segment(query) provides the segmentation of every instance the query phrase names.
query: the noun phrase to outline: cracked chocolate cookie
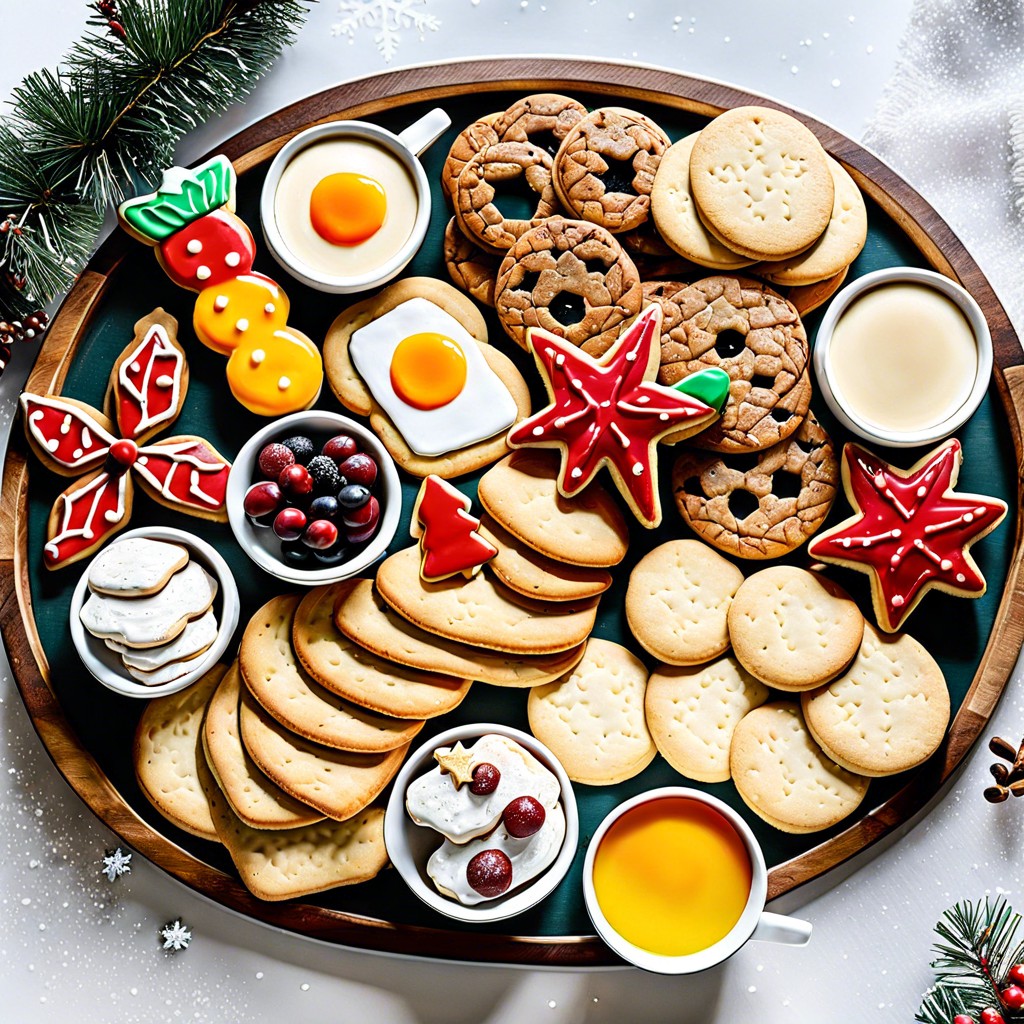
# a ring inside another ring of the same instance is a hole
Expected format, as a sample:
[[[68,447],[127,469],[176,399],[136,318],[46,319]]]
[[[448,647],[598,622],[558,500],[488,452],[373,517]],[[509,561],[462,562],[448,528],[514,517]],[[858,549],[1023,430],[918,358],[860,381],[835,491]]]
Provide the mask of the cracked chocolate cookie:
[[[499,256],[484,249],[465,235],[459,227],[456,218],[451,218],[445,230],[443,250],[445,264],[451,279],[455,285],[483,304],[493,307],[496,278],[501,261]]]
[[[646,283],[643,290],[645,301],[660,304],[663,314],[659,383],[670,386],[706,366],[716,366],[728,371],[731,380],[729,397],[719,420],[699,435],[694,443],[721,452],[750,452],[778,443],[798,428],[808,408],[811,394],[807,337],[795,306],[763,283],[748,279],[722,275],[705,278],[689,285],[663,281]]]
[[[589,354],[599,358],[615,342],[620,326],[640,312],[643,291],[635,265],[611,233],[594,224],[553,217],[524,233],[502,261],[495,290],[495,307],[505,332],[523,348],[527,347],[527,328],[542,327],[580,346]]]
[[[613,232],[629,231],[647,220],[650,208],[650,196],[659,162],[670,142],[663,130],[643,114],[622,108],[606,107],[595,110],[579,121],[570,129],[557,153],[554,170],[554,184],[559,200],[574,217],[598,224]]]
[[[526,142],[509,141],[496,143],[482,149],[464,166],[458,178],[454,204],[455,215],[463,232],[491,251],[504,254],[526,230],[538,222],[555,214],[557,210],[557,200],[552,184],[552,158],[542,147]],[[526,217],[506,216],[501,207],[511,205],[513,197],[526,199]]]
[[[726,553],[749,559],[778,558],[804,543],[822,524],[834,500],[839,478],[839,467],[831,440],[810,412],[793,435],[776,445],[758,452],[738,455],[721,455],[693,450],[682,452],[673,467],[673,490],[677,506],[685,522],[703,540]]]
[[[501,116],[501,111],[485,116],[464,129],[453,142],[445,161],[441,174],[442,186],[450,200],[454,204],[459,176],[467,163],[483,149],[498,142],[499,138],[493,127],[494,122]]]
[[[553,158],[570,129],[587,114],[587,108],[572,98],[557,93],[540,93],[526,96],[514,103],[495,120],[494,129],[500,141],[523,141],[542,146]]]

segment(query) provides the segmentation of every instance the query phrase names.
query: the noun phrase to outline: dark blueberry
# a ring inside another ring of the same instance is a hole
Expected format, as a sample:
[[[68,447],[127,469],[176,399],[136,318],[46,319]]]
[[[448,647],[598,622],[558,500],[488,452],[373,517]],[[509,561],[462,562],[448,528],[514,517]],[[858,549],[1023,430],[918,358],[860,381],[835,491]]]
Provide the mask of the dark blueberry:
[[[308,510],[308,516],[310,520],[325,519],[333,521],[340,515],[341,507],[336,497],[332,496],[318,496],[311,503]]]
[[[312,458],[306,467],[314,481],[314,492],[319,495],[332,495],[337,493],[343,485],[342,479],[335,461],[327,456],[319,455]]]
[[[349,556],[349,552],[343,543],[339,542],[330,548],[323,550],[314,550],[308,549],[316,562],[326,567],[332,567],[338,565],[347,560]]]
[[[282,559],[286,564],[297,567],[307,566],[311,560],[311,550],[300,540],[282,542],[281,547],[281,555]]]
[[[359,484],[348,484],[339,490],[338,497],[339,504],[345,509],[354,509],[359,508],[365,504],[370,499],[370,492],[368,488]]]
[[[283,440],[281,443],[293,453],[296,462],[302,465],[307,465],[316,454],[316,450],[311,439],[304,436],[296,436]]]

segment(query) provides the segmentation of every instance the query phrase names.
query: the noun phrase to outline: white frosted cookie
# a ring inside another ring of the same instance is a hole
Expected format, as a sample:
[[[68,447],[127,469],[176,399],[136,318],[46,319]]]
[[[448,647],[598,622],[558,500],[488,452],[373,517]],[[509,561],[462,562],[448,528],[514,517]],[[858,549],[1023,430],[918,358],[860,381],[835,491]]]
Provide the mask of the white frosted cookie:
[[[120,596],[144,596],[159,590],[166,584],[172,575],[184,567],[189,560],[188,551],[180,545],[137,536],[116,541],[100,552],[92,561],[88,570],[88,585],[92,591]]]
[[[131,666],[125,665],[125,671],[134,679],[146,686],[159,686],[173,681],[180,678],[190,672],[194,666],[187,661],[178,661],[169,663],[152,671],[144,671]]]
[[[138,648],[158,646],[167,643],[181,633],[188,621],[199,616],[210,608],[217,592],[217,582],[196,562],[189,562],[185,568],[174,574],[160,591],[144,597],[116,597],[100,593],[92,593],[81,609],[80,617],[87,630],[101,638],[109,638],[129,647]]]
[[[188,621],[182,632],[170,642],[159,646],[137,649],[108,638],[104,640],[105,645],[121,655],[124,666],[144,672],[153,672],[174,662],[181,662],[194,658],[210,647],[217,637],[218,623],[212,607],[197,618]]]
[[[697,211],[690,187],[690,156],[695,142],[700,133],[696,132],[674,143],[663,155],[655,175],[651,196],[651,214],[661,237],[671,248],[692,262],[704,267],[722,270],[732,270],[748,266],[754,261],[727,248],[705,227]]]
[[[631,631],[642,646],[661,661],[674,665],[691,665],[707,661],[724,653],[729,648],[727,617],[734,595],[743,581],[743,573],[733,564],[699,540],[682,539],[667,542],[653,549],[638,562],[631,573],[625,599],[626,614]]]
[[[532,733],[551,749],[573,781],[593,785],[610,785],[633,777],[648,766],[658,751],[645,722],[644,697],[648,675],[643,663],[624,647],[606,640],[590,638],[583,657],[573,670],[555,682],[532,688],[528,703],[529,722]]]
[[[729,633],[735,655],[748,671],[771,687],[791,691],[812,690],[839,674],[851,661],[859,648],[863,634],[864,620],[856,604],[844,591],[825,577],[796,567],[780,565],[762,570],[748,577],[735,593],[728,617]]]
[[[707,664],[695,666],[661,666],[650,676],[645,697],[646,721],[659,751],[676,771],[693,780],[710,783],[726,781],[730,778],[729,756],[733,733],[745,714],[768,701],[769,689],[745,670],[734,657],[727,655]]]
[[[950,700],[942,669],[920,643],[907,634],[883,634],[866,622],[862,644],[852,664],[845,673],[822,688],[801,694],[801,704],[808,728],[827,755],[848,770],[868,776],[885,776],[912,768],[930,757],[942,741],[950,715]]]
[[[822,752],[807,729],[798,703],[775,702],[753,709],[737,726],[730,749],[730,768],[733,781],[741,797],[754,813],[781,831],[798,834],[814,832],[834,826],[858,807],[866,793],[869,780],[837,765]]]

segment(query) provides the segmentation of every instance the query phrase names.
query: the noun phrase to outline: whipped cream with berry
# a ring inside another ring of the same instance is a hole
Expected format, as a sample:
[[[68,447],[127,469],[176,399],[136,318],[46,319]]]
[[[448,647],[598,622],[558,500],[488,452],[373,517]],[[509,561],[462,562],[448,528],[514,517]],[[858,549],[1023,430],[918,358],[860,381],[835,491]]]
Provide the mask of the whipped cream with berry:
[[[406,810],[417,824],[435,829],[445,839],[427,862],[427,871],[439,892],[467,906],[497,898],[535,878],[554,863],[565,838],[566,824],[559,781],[535,756],[511,738],[486,733],[472,747],[441,747],[434,753],[439,765],[411,783],[406,792]]]

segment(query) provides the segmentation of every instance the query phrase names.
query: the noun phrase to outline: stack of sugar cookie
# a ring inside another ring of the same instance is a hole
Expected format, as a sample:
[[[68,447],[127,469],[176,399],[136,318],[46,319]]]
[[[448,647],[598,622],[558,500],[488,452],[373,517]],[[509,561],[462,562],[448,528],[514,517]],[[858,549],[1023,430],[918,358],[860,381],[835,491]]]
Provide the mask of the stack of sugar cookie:
[[[217,593],[217,582],[198,562],[191,560],[188,550],[180,545],[137,536],[119,540],[102,551],[90,564],[87,577],[90,594],[79,615],[85,628],[118,654],[129,677],[147,686],[167,684],[191,671],[194,663],[215,641],[218,634],[218,622],[212,606]]]
[[[812,832],[831,827],[858,808],[871,777],[894,774],[918,765],[933,754],[943,738],[951,709],[943,674],[929,653],[909,635],[882,635],[865,621],[853,600],[821,575],[789,566],[770,567],[745,579],[735,566],[696,540],[677,540],[656,548],[639,562],[631,575],[625,604],[629,626],[639,643],[662,662],[651,675],[645,694],[646,725],[658,750],[681,775],[703,782],[733,781],[741,797],[756,814],[784,832]]]

